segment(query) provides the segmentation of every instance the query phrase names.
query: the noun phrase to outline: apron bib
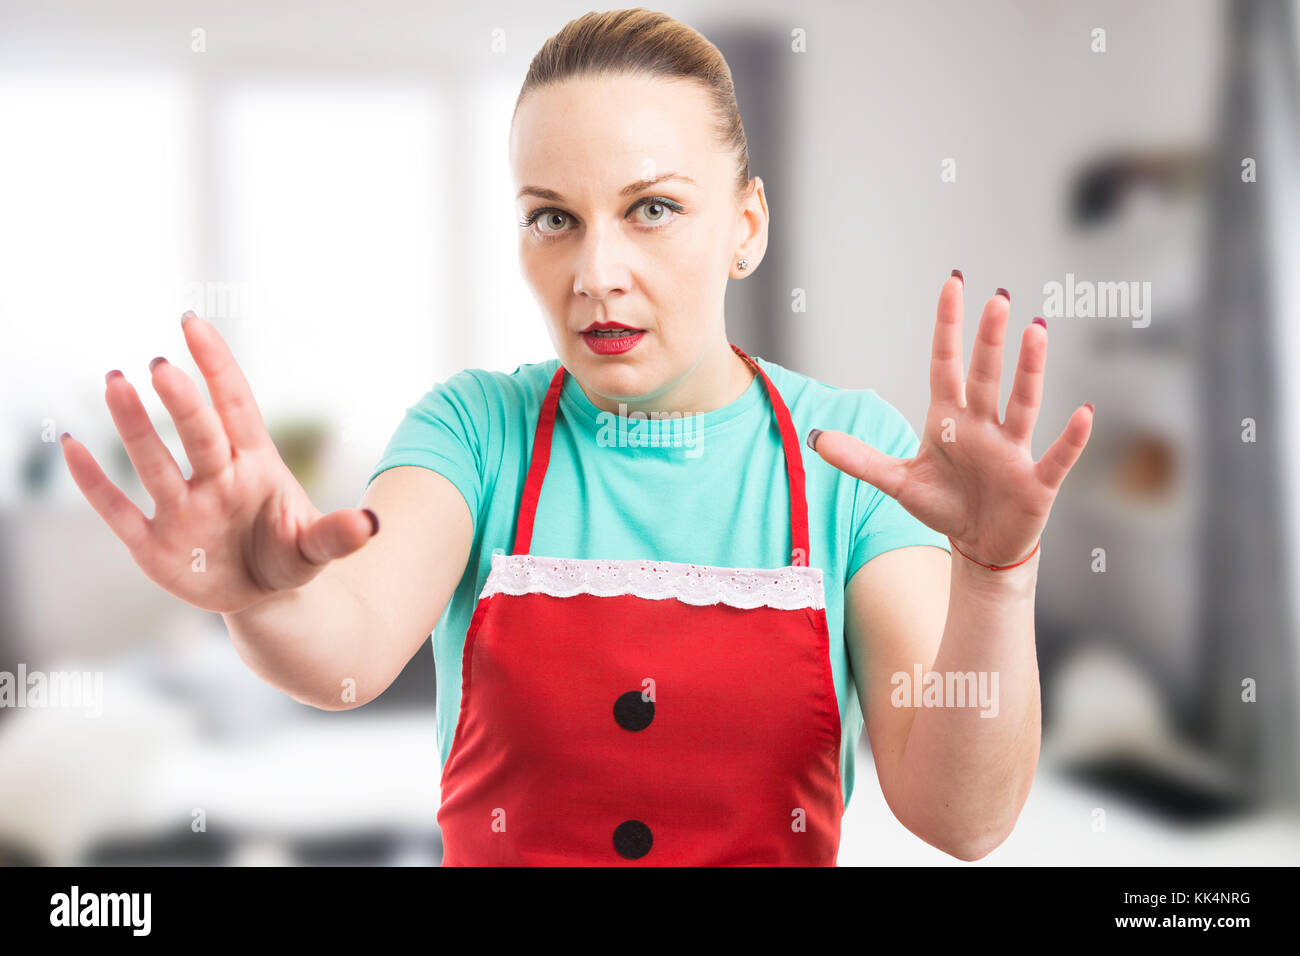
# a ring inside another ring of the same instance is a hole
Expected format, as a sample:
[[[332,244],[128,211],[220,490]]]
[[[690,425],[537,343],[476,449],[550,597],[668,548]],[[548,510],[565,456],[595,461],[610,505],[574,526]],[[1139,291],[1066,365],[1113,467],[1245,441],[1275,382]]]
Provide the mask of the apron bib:
[[[462,689],[458,720],[441,779],[440,825],[446,865],[835,865],[843,810],[840,770],[841,726],[830,661],[822,572],[809,564],[807,507],[800,447],[788,410],[767,374],[735,345],[731,346],[763,380],[781,434],[789,479],[791,564],[775,569],[731,568],[658,561],[555,558],[528,553],[565,371],[558,367],[541,408],[518,518],[513,553],[492,555],[491,568],[467,632],[462,659]]]

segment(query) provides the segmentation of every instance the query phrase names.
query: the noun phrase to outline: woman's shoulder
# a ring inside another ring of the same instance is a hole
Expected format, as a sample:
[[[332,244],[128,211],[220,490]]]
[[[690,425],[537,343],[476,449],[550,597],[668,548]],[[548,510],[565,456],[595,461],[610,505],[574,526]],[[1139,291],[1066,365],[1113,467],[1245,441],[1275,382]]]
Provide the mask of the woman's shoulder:
[[[534,393],[540,388],[544,393],[560,364],[557,357],[530,363],[521,363],[511,372],[480,367],[465,368],[448,379],[447,384],[463,387],[473,383],[487,391],[502,393]]]
[[[467,406],[484,406],[493,411],[525,411],[537,406],[544,396],[560,363],[557,358],[530,363],[522,363],[510,372],[480,367],[465,368],[441,381],[430,390],[428,398],[440,397],[453,398]]]

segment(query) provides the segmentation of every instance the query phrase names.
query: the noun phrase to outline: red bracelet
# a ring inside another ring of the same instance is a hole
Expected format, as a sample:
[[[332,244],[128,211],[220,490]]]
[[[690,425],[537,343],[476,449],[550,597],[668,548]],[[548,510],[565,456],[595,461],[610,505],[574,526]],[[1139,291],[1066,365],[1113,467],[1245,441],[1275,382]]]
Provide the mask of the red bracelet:
[[[996,571],[1005,570],[1016,567],[1032,558],[1041,544],[1041,536],[1030,554],[1020,561],[1006,566],[996,566],[984,564],[979,562],[967,555],[958,548],[955,542],[949,535],[949,541],[956,550],[965,557],[977,564],[988,569]]]

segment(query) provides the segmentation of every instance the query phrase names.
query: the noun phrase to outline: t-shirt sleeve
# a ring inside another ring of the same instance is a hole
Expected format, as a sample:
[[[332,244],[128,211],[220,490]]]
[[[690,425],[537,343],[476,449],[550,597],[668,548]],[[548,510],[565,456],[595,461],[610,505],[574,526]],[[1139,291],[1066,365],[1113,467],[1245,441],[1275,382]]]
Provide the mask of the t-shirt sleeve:
[[[927,526],[905,509],[893,498],[866,482],[859,480],[855,491],[854,510],[854,542],[846,579],[850,579],[856,571],[874,557],[892,549],[914,545],[932,545],[951,552],[951,545],[945,535]],[[867,428],[862,440],[892,457],[907,459],[914,456],[919,448],[919,438],[903,414],[872,390],[867,390],[868,401]]]
[[[484,462],[490,418],[489,405],[483,385],[473,370],[465,370],[431,388],[418,402],[407,409],[367,482],[367,487],[383,470],[402,465],[421,466],[442,474],[457,487],[466,501],[476,529],[484,485]]]

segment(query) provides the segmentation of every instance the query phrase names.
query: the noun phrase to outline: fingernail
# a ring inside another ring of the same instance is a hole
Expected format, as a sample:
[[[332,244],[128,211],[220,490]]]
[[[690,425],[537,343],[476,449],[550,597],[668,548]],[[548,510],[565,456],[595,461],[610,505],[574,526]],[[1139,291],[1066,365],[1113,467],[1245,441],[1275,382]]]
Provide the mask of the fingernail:
[[[187,321],[192,318],[196,317],[195,313],[191,310],[188,310],[182,314],[181,320],[182,326]]]
[[[1086,401],[1084,406],[1088,408],[1090,412],[1095,412],[1094,404],[1090,401],[1087,402]]]
[[[156,357],[150,362],[149,367],[151,371],[160,363],[167,361],[163,356]]]
[[[997,288],[994,294],[1004,296],[1010,302],[1010,294],[1006,289],[1002,288]]]
[[[1047,324],[1044,318],[1040,317],[1036,317],[1033,319],[1033,323],[1039,324],[1046,329],[1047,328]]]
[[[379,531],[379,519],[373,510],[366,508],[368,509],[363,509],[370,519],[372,527],[371,536],[374,536]]]
[[[818,438],[822,433],[822,430],[814,428],[810,430],[807,436],[806,442],[808,446],[815,451],[816,442]]]
[[[108,372],[105,378],[106,382],[110,382],[115,377],[122,377],[123,373],[119,370],[115,369]]]
[[[60,444],[66,439],[71,437],[69,432],[65,432],[60,435]]]
[[[951,275],[960,279],[964,287],[964,277],[962,273],[959,269],[953,269]]]

